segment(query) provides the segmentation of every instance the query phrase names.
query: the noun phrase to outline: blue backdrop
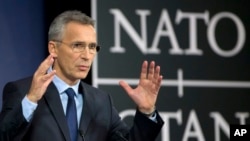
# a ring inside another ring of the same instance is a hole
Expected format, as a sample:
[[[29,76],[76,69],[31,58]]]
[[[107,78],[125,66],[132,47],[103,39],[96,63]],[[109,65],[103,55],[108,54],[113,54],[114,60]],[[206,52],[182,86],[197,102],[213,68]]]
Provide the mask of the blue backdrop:
[[[31,1],[27,0],[17,1],[19,0],[0,0],[0,62],[1,67],[0,72],[1,76],[0,83],[0,108],[1,110],[2,95],[2,91],[4,86],[6,82],[15,80],[20,78],[26,76],[32,75],[36,68],[40,63],[43,59],[45,55],[46,46],[46,42],[44,28],[44,18],[43,11],[44,9],[42,0]]]

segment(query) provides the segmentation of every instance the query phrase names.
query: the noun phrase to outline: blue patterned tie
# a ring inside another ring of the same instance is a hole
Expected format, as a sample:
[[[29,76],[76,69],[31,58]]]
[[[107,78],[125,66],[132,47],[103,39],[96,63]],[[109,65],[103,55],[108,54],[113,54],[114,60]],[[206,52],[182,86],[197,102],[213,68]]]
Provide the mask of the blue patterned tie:
[[[68,102],[67,106],[66,115],[67,120],[70,133],[71,141],[77,141],[77,132],[78,128],[77,121],[77,114],[75,102],[74,98],[75,94],[74,90],[71,88],[69,88],[65,91],[68,96]]]

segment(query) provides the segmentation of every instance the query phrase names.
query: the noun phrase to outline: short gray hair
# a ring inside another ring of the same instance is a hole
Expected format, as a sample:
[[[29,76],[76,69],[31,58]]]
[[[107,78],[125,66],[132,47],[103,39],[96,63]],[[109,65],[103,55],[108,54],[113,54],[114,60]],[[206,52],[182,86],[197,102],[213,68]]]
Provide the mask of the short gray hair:
[[[77,22],[84,25],[92,25],[94,28],[95,21],[84,13],[83,13],[80,11],[74,10],[70,10],[72,11],[66,11],[57,16],[53,21],[50,26],[48,34],[48,39],[49,41],[56,40],[61,40],[63,35],[65,25],[66,25],[71,22]]]

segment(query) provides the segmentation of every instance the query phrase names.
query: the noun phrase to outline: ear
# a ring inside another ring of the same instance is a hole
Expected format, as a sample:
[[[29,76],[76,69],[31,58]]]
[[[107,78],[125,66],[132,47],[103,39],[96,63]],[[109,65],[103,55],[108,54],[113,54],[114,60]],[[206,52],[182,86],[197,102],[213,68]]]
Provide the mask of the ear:
[[[57,57],[57,51],[56,42],[52,41],[49,41],[48,44],[48,50],[50,54],[55,54]]]

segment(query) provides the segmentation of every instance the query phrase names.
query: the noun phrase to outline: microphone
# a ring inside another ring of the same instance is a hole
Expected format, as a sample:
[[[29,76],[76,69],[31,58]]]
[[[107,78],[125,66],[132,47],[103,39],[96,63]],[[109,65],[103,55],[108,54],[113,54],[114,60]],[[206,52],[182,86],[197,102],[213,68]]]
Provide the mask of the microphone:
[[[79,130],[79,133],[82,139],[82,141],[85,141],[84,135],[84,131],[83,130]]]

